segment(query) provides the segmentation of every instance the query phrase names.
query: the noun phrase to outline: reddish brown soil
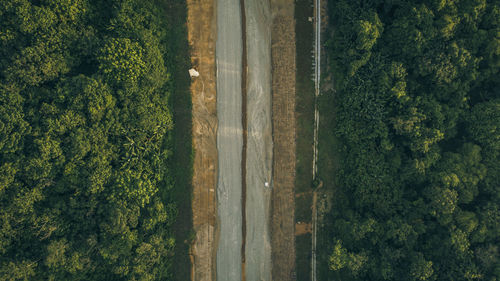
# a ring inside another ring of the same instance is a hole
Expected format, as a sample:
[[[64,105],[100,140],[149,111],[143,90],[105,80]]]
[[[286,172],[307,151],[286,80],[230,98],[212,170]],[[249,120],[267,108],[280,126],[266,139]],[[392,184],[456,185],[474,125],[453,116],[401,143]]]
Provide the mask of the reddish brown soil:
[[[193,78],[191,89],[193,105],[192,109],[193,121],[193,144],[195,153],[194,157],[192,210],[193,214],[193,227],[196,235],[191,248],[192,272],[191,280],[202,281],[215,280],[216,228],[216,205],[215,196],[217,168],[216,132],[217,128],[215,74],[215,45],[216,33],[215,0],[187,0],[188,12],[188,38],[191,49],[191,59],[193,67],[200,73],[199,77]]]
[[[296,64],[294,4],[294,0],[271,0],[271,7],[273,16],[272,33],[272,64],[273,70],[272,74],[273,108],[273,179],[271,236],[273,268],[272,272],[273,280],[280,281],[291,280],[295,270],[295,224],[294,219],[295,201],[294,190],[296,157],[295,156],[295,78]]]

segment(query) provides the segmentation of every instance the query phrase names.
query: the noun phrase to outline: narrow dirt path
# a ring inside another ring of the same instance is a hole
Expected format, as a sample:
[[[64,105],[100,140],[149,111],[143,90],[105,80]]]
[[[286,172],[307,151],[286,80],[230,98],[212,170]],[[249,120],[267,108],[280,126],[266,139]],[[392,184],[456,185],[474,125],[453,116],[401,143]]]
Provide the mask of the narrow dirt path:
[[[271,236],[272,246],[272,274],[273,280],[280,281],[291,280],[295,279],[295,185],[295,165],[296,161],[295,148],[295,112],[296,58],[294,4],[294,0],[271,0],[272,20],[272,86],[273,96],[272,100],[273,112],[273,138],[274,142],[273,153],[273,179]]]
[[[219,170],[218,174],[217,197],[219,236],[217,254],[217,280],[224,281],[234,281],[241,280],[242,211],[242,155],[243,141],[242,116],[242,91],[241,87],[242,69],[242,34],[240,0],[217,0],[217,30],[216,53],[217,81],[217,111],[218,121],[217,144]]]
[[[187,0],[188,15],[187,26],[189,43],[191,47],[191,64],[201,75],[193,79],[191,86],[192,104],[194,160],[193,171],[193,195],[192,202],[193,226],[195,233],[195,238],[191,247],[191,260],[192,264],[191,281],[208,281],[215,280],[215,233],[216,211],[215,196],[217,159],[216,136],[217,127],[216,106],[215,71],[215,39],[216,35],[215,8],[215,0]]]

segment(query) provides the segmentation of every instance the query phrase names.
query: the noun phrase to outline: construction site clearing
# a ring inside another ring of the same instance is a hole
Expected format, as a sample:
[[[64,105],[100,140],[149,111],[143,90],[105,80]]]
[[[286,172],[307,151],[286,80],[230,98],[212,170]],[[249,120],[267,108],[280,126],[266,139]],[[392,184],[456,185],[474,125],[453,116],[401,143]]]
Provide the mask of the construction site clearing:
[[[192,80],[191,92],[192,100],[194,160],[192,205],[194,237],[191,248],[192,280],[291,280],[295,275],[295,219],[294,215],[295,149],[295,55],[294,0],[188,0],[188,37],[191,48],[192,68],[188,70]]]

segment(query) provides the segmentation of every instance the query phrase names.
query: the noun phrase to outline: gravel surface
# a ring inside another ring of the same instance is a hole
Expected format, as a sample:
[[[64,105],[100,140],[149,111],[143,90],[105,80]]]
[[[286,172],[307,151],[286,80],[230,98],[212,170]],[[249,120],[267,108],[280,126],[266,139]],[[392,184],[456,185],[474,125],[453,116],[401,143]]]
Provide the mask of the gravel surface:
[[[246,179],[246,219],[245,272],[246,280],[251,281],[271,280],[271,262],[270,223],[270,208],[272,169],[272,157],[271,74],[271,23],[270,5],[268,0],[245,0],[247,63],[247,144]],[[264,186],[267,181],[270,187]]]
[[[247,70],[247,101],[246,202],[245,278],[249,281],[271,280],[271,252],[269,227],[272,169],[271,76],[271,54],[270,35],[271,19],[269,1],[263,0],[246,0],[245,4],[246,24]],[[217,96],[218,136],[217,144],[219,159],[219,170],[217,194],[218,198],[219,240],[217,255],[217,280],[241,280],[242,206],[241,152],[242,148],[242,91],[241,87],[242,39],[240,4],[239,0],[217,0],[217,40],[216,47],[217,69]],[[267,181],[270,187],[264,186]]]
[[[242,157],[242,95],[241,89],[242,57],[242,35],[240,7],[240,0],[217,0],[217,30],[216,53],[217,77],[217,105],[218,127],[217,138],[218,160],[218,182],[217,191],[219,231],[219,240],[217,252],[217,280],[224,281],[232,281],[241,280],[242,213],[241,203],[242,193],[241,165]]]

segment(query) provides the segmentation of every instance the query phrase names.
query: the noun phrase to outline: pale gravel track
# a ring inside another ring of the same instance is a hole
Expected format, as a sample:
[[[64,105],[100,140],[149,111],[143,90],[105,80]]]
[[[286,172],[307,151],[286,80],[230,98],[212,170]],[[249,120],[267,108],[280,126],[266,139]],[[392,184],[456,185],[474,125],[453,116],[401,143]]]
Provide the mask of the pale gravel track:
[[[247,128],[246,195],[246,229],[245,262],[245,276],[247,281],[272,281],[271,274],[270,211],[271,188],[264,186],[267,181],[271,186],[272,172],[272,112],[271,103],[272,99],[271,92],[271,27],[272,23],[269,0],[245,0],[247,64]]]
[[[240,7],[240,0],[217,0],[217,30],[216,53],[217,81],[217,104],[218,130],[217,134],[218,164],[217,204],[219,228],[219,237],[217,253],[217,281],[234,281],[241,280],[242,213],[242,189],[241,168],[243,139],[242,132],[242,97],[241,86],[242,64],[242,33]]]

